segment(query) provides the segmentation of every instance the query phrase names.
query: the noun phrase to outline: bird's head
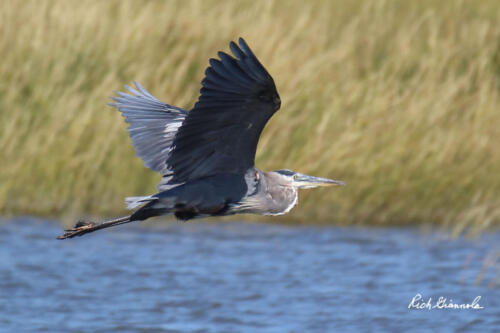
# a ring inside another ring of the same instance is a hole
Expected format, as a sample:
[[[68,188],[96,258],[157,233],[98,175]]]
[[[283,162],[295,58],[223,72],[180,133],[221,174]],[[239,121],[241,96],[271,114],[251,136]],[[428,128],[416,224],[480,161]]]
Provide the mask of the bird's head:
[[[318,187],[323,186],[342,186],[346,184],[342,181],[312,176],[289,170],[284,169],[274,171],[280,178],[284,185],[291,186],[297,189],[306,189]]]

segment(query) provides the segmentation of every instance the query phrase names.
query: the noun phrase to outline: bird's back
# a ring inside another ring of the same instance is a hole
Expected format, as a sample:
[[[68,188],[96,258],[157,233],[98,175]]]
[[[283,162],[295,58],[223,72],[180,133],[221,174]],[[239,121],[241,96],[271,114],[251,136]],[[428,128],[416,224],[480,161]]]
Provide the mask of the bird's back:
[[[239,202],[248,195],[249,189],[249,185],[245,174],[220,174],[186,182],[180,185],[148,197],[149,203],[140,209],[135,213],[137,217],[147,218],[151,216],[160,215],[164,213],[174,213],[177,218],[184,220],[207,216],[215,216],[235,214],[230,208]]]

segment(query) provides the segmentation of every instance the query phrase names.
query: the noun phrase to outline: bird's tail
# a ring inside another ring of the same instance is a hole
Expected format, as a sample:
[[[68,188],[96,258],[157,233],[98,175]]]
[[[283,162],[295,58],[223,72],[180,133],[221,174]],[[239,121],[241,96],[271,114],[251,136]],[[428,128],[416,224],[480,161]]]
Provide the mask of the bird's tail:
[[[127,207],[127,209],[131,210],[136,208],[144,204],[158,199],[152,196],[135,196],[133,197],[127,197],[125,200]]]

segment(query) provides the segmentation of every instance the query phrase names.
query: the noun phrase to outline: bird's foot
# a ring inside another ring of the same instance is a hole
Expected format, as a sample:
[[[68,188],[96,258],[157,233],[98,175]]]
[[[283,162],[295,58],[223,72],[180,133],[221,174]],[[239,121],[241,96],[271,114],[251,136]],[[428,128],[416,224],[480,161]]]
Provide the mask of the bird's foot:
[[[74,227],[70,229],[65,229],[65,233],[64,234],[57,237],[58,239],[62,239],[71,238],[77,236],[81,236],[86,233],[93,229],[96,225],[94,222],[89,222],[81,220],[76,223]]]

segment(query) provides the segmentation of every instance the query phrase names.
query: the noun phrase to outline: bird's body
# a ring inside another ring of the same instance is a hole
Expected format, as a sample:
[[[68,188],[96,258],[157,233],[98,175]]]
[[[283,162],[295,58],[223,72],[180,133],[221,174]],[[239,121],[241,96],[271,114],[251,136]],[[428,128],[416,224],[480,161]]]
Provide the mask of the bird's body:
[[[247,213],[266,215],[279,215],[287,213],[298,201],[298,192],[296,188],[287,186],[283,178],[277,172],[269,172],[265,173],[256,168],[251,168],[244,174],[221,174],[195,180],[148,197],[139,197],[132,199],[133,203],[129,208],[134,208],[135,204],[148,203],[131,215],[133,220],[141,220],[153,216],[173,213],[179,220],[187,220],[200,217],[229,215]]]
[[[136,82],[136,88],[127,87],[129,93],[119,92],[112,105],[120,111],[130,125],[128,130],[138,156],[143,159],[145,166],[163,175],[156,194],[142,197],[130,197],[126,199],[128,208],[137,210],[131,215],[98,224],[90,223],[81,223],[58,238],[70,238],[114,225],[143,220],[154,216],[174,214],[178,219],[185,220],[207,216],[218,216],[245,213],[275,215],[287,213],[298,202],[298,189],[330,185],[342,185],[342,182],[310,176],[286,170],[263,172],[253,165],[258,141],[265,124],[280,107],[281,102],[273,80],[257,59],[244,40],[240,38],[239,46],[231,41],[230,47],[235,58],[219,51],[219,59],[210,59],[210,65],[206,70],[199,99],[192,110],[188,111],[159,101]]]

